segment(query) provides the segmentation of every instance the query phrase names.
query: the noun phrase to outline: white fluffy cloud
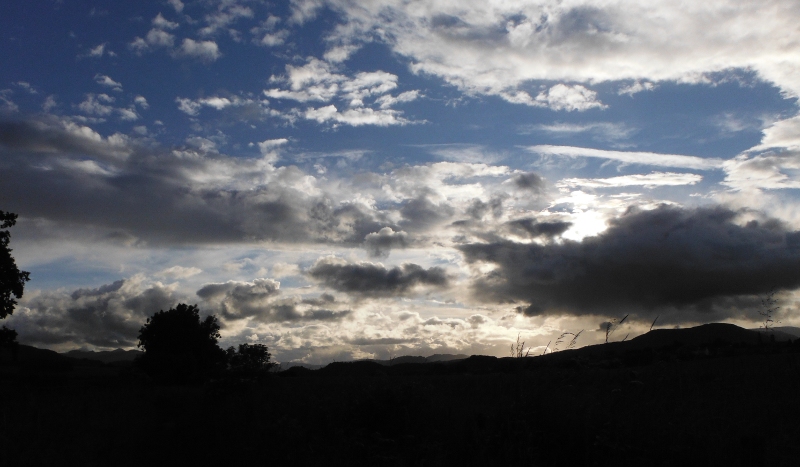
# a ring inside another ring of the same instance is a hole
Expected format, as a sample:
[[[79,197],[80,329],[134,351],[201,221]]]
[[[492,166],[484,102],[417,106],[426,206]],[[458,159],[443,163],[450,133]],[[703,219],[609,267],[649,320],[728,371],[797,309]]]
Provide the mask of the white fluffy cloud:
[[[541,92],[534,99],[526,91],[503,91],[498,94],[508,101],[514,103],[524,104],[532,106],[545,107],[558,111],[562,110],[571,111],[583,111],[594,108],[604,109],[606,106],[597,100],[597,93],[579,85],[574,85],[570,86],[563,84],[558,84],[548,89]]]
[[[219,48],[216,42],[210,40],[198,41],[188,38],[186,38],[175,52],[175,56],[180,56],[194,58],[207,62],[211,62],[217,60],[221,55]]]
[[[334,47],[361,43],[366,38],[378,37],[390,44],[394,51],[408,58],[413,71],[437,76],[467,92],[498,95],[515,102],[530,103],[520,93],[526,83],[538,80],[585,83],[628,80],[634,82],[619,90],[626,95],[649,89],[660,81],[703,82],[712,80],[712,74],[738,68],[754,70],[761,79],[775,84],[789,95],[800,96],[800,45],[795,40],[800,22],[800,10],[794,0],[768,0],[764,2],[736,2],[717,0],[687,4],[668,1],[589,1],[528,0],[515,2],[496,0],[466,0],[458,2],[416,2],[411,6],[403,0],[379,0],[368,2],[330,0],[325,2],[344,15],[344,24],[330,36]],[[296,19],[304,20],[316,13],[322,2],[297,0],[293,2]]]
[[[271,98],[297,101],[302,103],[317,102],[326,103],[336,101],[337,103],[319,107],[309,107],[304,110],[294,109],[295,113],[308,120],[312,120],[322,123],[343,124],[352,126],[373,125],[379,126],[400,125],[412,123],[402,116],[402,112],[391,108],[394,105],[415,100],[419,97],[419,92],[415,90],[403,92],[395,97],[389,93],[398,87],[398,76],[384,71],[360,72],[352,76],[347,76],[336,72],[333,64],[311,57],[304,66],[287,65],[285,76],[272,76],[269,82],[286,84],[283,88],[272,88],[264,91],[264,95]]]
[[[252,104],[261,105],[266,105],[266,101],[260,102],[250,99],[233,96],[224,97],[218,96],[210,96],[210,97],[195,99],[177,97],[175,101],[178,105],[179,110],[191,116],[195,116],[199,115],[200,109],[204,107],[208,107],[217,110],[222,110],[231,107],[239,107]]]
[[[111,88],[115,91],[122,91],[122,84],[110,78],[109,76],[100,74],[96,74],[94,78],[97,83],[107,87]]]
[[[173,30],[179,27],[179,23],[169,21],[165,19],[163,15],[160,12],[152,21],[152,25],[157,28]]]

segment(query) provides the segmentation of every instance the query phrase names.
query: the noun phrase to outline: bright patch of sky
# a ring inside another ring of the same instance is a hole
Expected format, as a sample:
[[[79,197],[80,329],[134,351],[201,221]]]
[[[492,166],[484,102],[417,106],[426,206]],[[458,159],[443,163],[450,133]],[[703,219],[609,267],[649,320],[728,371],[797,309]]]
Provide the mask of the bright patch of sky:
[[[15,258],[33,277],[10,324],[23,342],[56,349],[132,347],[142,322],[157,311],[187,301],[222,319],[224,345],[254,340],[268,345],[277,359],[313,362],[405,354],[472,353],[503,355],[518,333],[536,348],[564,331],[586,329],[581,345],[603,341],[599,325],[625,309],[633,333],[646,330],[655,315],[667,326],[726,320],[754,328],[758,315],[748,308],[774,284],[784,295],[782,323],[800,325],[793,293],[800,285],[800,233],[800,116],[800,10],[792,0],[751,3],[720,0],[681,5],[666,1],[399,1],[295,0],[275,3],[251,0],[124,2],[30,0],[6,5],[0,24],[5,67],[0,68],[0,209],[21,215],[11,234]],[[681,279],[710,267],[695,285]],[[729,286],[708,277],[724,269]],[[738,255],[761,254],[749,264]]]

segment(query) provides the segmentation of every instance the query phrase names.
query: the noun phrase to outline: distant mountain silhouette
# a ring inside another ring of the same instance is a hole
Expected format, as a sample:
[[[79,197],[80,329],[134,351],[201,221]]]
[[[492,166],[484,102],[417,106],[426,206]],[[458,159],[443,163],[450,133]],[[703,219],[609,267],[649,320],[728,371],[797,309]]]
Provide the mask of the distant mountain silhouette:
[[[283,376],[378,376],[412,374],[453,373],[464,373],[477,374],[512,371],[554,363],[558,365],[575,364],[579,361],[590,364],[601,363],[610,359],[621,358],[627,364],[646,364],[654,360],[656,354],[680,356],[686,358],[692,355],[703,356],[716,355],[705,349],[733,346],[756,349],[758,345],[770,342],[763,330],[748,330],[735,325],[722,323],[711,323],[690,328],[674,329],[657,329],[623,342],[612,342],[552,353],[542,356],[522,358],[456,355],[410,356],[397,357],[391,360],[364,360],[349,362],[335,362],[323,367],[318,371],[311,371],[312,365],[297,365]],[[783,328],[774,332],[776,342],[794,340],[794,335],[788,332],[799,328]]]
[[[435,354],[429,357],[415,356],[404,356],[398,357],[388,360],[370,360],[383,365],[394,365],[406,363],[425,363],[444,362],[469,358],[469,355],[459,354],[455,355],[451,354]]]
[[[138,350],[129,350],[117,349],[112,351],[91,351],[73,350],[60,354],[70,358],[93,360],[105,363],[110,363],[124,361],[132,361],[137,357],[143,354],[143,352]]]
[[[31,346],[20,344],[18,348],[17,361],[21,362],[40,361],[46,361],[69,362],[70,359],[54,351],[45,349],[41,349]],[[5,352],[0,354],[0,359],[3,361],[10,361],[10,355]]]
[[[324,367],[324,364],[310,364],[302,362],[291,361],[287,362],[281,362],[278,367],[275,367],[277,371],[283,371],[287,370],[291,368],[295,368],[299,367],[311,370],[316,370]]]

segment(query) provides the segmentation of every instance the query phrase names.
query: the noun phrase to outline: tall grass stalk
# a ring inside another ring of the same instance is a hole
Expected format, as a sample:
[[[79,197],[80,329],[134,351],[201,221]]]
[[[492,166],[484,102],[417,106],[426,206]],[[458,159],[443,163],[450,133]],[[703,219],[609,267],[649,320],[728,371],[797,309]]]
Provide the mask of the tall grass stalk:
[[[529,356],[530,348],[525,352],[524,346],[525,342],[520,342],[520,333],[517,338],[516,345],[511,344],[511,357],[520,358]]]
[[[618,323],[615,319],[607,323],[606,322],[605,337],[605,343],[608,343],[609,338],[613,333],[627,318],[630,314],[626,314]]]

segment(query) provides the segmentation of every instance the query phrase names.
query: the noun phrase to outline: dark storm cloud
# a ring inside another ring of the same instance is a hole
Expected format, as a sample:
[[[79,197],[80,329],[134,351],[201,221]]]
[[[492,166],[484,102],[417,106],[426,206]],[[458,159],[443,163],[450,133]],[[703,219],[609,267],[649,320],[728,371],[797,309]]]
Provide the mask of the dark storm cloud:
[[[350,294],[373,297],[386,297],[402,295],[410,291],[417,286],[428,286],[442,288],[448,286],[448,278],[443,268],[435,267],[425,269],[415,264],[407,264],[389,269],[382,265],[370,263],[348,263],[332,258],[323,258],[315,263],[307,272],[310,277],[333,289]]]
[[[380,214],[360,205],[333,202],[323,194],[310,195],[307,188],[308,175],[293,166],[278,168],[269,167],[260,159],[244,159],[184,148],[159,148],[133,142],[126,137],[117,135],[104,139],[88,128],[72,123],[48,119],[43,121],[0,123],[0,170],[3,174],[0,186],[0,201],[10,210],[24,217],[45,219],[67,225],[81,225],[107,229],[109,235],[121,235],[153,243],[213,243],[263,240],[335,243],[352,246],[361,245],[367,235],[390,224]]]
[[[223,283],[214,283],[206,284],[196,292],[199,297],[206,300],[221,297],[231,297],[239,301],[245,301],[262,300],[279,293],[280,284],[276,281],[269,279],[255,279],[252,283],[231,281]]]
[[[67,343],[70,347],[92,346],[110,348],[131,347],[137,344],[139,330],[149,317],[160,310],[167,310],[179,301],[173,291],[159,284],[144,286],[136,279],[125,279],[94,289],[79,289],[71,293],[60,291],[41,293],[32,297],[7,320],[7,324],[18,331],[20,341],[25,344],[50,346]]]
[[[642,316],[665,312],[688,319],[701,317],[695,314],[718,319],[742,314],[758,320],[756,295],[769,291],[773,286],[779,289],[793,289],[800,286],[800,232],[789,232],[779,221],[750,222],[743,226],[735,223],[738,213],[722,207],[693,209],[663,206],[649,211],[631,210],[611,222],[608,231],[580,242],[568,241],[544,245],[516,243],[509,241],[459,246],[469,262],[483,261],[497,264],[498,268],[476,279],[472,286],[476,296],[488,301],[528,303],[519,309],[529,315],[555,314],[559,313],[620,315],[629,312]]]
[[[483,218],[486,214],[491,213],[494,218],[499,218],[503,213],[503,197],[493,197],[488,203],[478,199],[473,200],[467,210],[467,214],[471,217],[479,220]]]
[[[0,145],[13,152],[52,153],[79,154],[104,158],[111,157],[116,157],[125,152],[124,148],[116,147],[112,144],[96,139],[89,133],[77,134],[51,124],[55,122],[0,122]]]
[[[524,233],[531,237],[544,237],[551,238],[561,235],[573,225],[569,222],[558,221],[554,222],[539,222],[535,219],[531,218],[525,218],[511,221],[506,224],[513,233]]]
[[[388,257],[392,249],[398,248],[403,249],[409,245],[409,235],[404,231],[395,232],[390,227],[386,227],[377,232],[371,233],[366,236],[364,242],[364,246],[369,256],[374,257],[380,257],[384,258]]]
[[[542,193],[545,188],[545,183],[544,179],[535,173],[531,172],[517,175],[509,180],[518,188],[531,191],[535,193]]]
[[[351,311],[345,309],[341,310],[335,309],[335,298],[327,293],[315,299],[299,299],[295,297],[282,298],[278,297],[280,284],[272,279],[256,279],[251,282],[241,282],[231,281],[224,283],[216,283],[206,284],[196,292],[198,296],[219,310],[223,320],[237,320],[251,318],[263,322],[318,321],[333,321],[340,320],[349,315]]]

